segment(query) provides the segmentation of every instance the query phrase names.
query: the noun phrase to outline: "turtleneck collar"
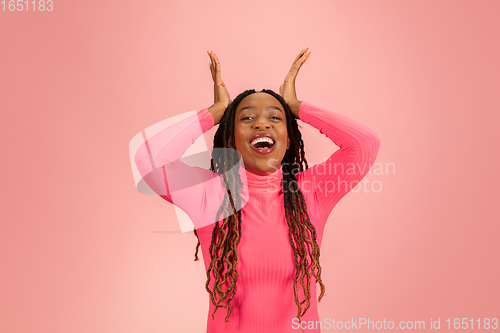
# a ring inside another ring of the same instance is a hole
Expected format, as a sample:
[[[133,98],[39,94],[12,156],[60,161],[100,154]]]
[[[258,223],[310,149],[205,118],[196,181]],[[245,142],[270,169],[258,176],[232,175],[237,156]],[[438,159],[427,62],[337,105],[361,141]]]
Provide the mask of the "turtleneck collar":
[[[282,172],[282,166],[274,172],[270,174],[265,176],[261,176],[253,173],[240,166],[239,172],[241,180],[244,184],[246,179],[248,186],[248,190],[251,192],[277,192],[281,190],[281,183],[283,175]]]

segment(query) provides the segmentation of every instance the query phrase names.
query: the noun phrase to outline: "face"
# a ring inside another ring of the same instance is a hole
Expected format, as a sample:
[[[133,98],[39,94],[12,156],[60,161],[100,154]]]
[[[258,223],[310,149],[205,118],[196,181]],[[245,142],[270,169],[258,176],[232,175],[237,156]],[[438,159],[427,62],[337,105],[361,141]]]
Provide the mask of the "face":
[[[269,94],[262,92],[258,92],[245,97],[239,104],[236,110],[234,129],[234,143],[235,147],[241,154],[246,170],[259,175],[267,175],[274,172],[279,169],[285,154],[290,145],[287,130],[285,112],[282,105],[276,98]]]

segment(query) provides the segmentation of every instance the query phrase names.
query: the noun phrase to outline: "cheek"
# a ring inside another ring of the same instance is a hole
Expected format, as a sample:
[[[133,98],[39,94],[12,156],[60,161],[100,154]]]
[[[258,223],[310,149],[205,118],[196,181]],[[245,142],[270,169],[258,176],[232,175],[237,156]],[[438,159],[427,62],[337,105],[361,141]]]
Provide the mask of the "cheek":
[[[234,132],[234,138],[236,147],[243,145],[246,137],[241,127],[235,127]]]
[[[280,134],[282,139],[285,144],[285,147],[288,143],[288,133],[286,127],[285,127],[281,129],[281,133]]]

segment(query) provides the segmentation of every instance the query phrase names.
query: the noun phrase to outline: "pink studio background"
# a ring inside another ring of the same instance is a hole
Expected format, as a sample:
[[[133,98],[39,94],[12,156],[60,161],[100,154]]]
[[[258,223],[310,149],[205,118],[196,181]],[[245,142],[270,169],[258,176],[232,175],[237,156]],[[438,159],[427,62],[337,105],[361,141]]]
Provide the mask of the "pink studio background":
[[[213,103],[213,90],[206,51],[213,50],[221,61],[223,78],[233,98],[247,88],[278,90],[297,52],[308,46],[312,53],[297,78],[298,97],[317,106],[339,112],[370,126],[381,137],[381,147],[376,163],[395,166],[395,172],[368,175],[366,179],[379,192],[359,190],[349,194],[336,206],[325,229],[321,257],[327,294],[319,306],[320,318],[408,321],[424,320],[428,332],[430,319],[441,318],[442,331],[448,318],[500,318],[499,219],[499,170],[500,50],[500,2],[496,1],[262,1],[93,1],[55,2],[53,12],[1,12],[0,94],[3,186],[0,238],[0,332],[16,333],[33,332],[68,333],[205,332],[208,304],[203,261],[193,262],[196,239],[192,233],[179,234],[173,207],[160,198],[141,194],[134,187],[128,148],[129,140],[142,129],[174,115],[207,107]],[[318,164],[337,148],[317,131],[302,123],[308,161]],[[215,128],[205,135],[211,145]]]

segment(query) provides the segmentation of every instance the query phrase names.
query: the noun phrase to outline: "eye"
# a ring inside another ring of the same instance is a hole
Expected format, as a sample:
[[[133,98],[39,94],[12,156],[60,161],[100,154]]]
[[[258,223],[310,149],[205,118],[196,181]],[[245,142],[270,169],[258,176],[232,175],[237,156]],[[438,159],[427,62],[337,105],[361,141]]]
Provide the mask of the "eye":
[[[246,120],[252,118],[250,116],[246,116],[242,118],[240,119],[242,120]]]
[[[270,118],[278,119],[276,120],[281,120],[281,118],[277,116],[273,116]]]

